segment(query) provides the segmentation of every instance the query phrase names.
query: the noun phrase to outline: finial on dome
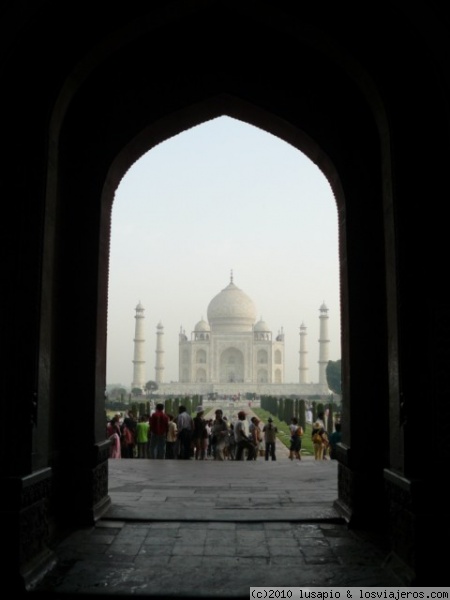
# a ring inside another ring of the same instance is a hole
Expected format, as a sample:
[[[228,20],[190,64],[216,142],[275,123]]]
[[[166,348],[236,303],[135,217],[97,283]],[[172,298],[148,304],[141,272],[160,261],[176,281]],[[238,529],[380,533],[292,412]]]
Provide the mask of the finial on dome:
[[[232,285],[233,281],[233,271],[231,268],[230,277],[230,282]]]

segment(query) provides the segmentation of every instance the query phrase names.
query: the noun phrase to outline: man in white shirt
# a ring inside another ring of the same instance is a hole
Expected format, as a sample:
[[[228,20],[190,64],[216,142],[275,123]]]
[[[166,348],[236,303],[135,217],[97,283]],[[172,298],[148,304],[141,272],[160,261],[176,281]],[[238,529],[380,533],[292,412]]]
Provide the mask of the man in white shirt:
[[[238,420],[234,426],[234,433],[237,445],[236,456],[236,460],[243,460],[243,454],[245,449],[247,452],[247,460],[253,460],[256,449],[255,445],[252,442],[249,437],[249,425],[246,419],[246,414],[243,410],[238,413]]]
[[[179,408],[179,413],[176,419],[177,431],[178,429],[179,455],[179,459],[189,460],[191,456],[191,442],[193,427],[193,422],[192,418],[186,410],[186,407],[181,405]]]
[[[273,421],[271,417],[269,417],[266,425],[264,425],[263,429],[265,441],[265,461],[269,461],[269,455],[274,462],[276,459],[276,452],[275,454],[276,447],[277,431],[278,433],[277,426],[273,425]]]

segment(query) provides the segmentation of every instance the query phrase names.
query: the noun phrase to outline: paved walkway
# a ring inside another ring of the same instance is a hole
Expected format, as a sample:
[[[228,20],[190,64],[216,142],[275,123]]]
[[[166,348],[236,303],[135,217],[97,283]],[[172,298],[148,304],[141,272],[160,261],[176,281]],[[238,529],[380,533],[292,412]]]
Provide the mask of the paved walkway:
[[[371,538],[349,531],[332,506],[337,494],[337,465],[335,461],[291,460],[265,461],[163,461],[131,459],[109,461],[111,507],[96,526],[75,531],[55,548],[59,565],[37,588],[36,593],[48,597],[49,592],[64,597],[83,595],[116,597],[134,595],[170,598],[248,598],[250,586],[337,587],[398,586],[400,581],[382,565],[387,552]]]
[[[121,519],[170,521],[175,520],[215,521],[279,521],[329,519],[336,520],[338,516],[332,505],[337,496],[337,463],[333,461],[316,461],[309,459],[294,462],[288,461],[267,461],[259,459],[255,461],[181,461],[177,460],[161,461],[133,460],[110,461],[110,493],[113,504],[106,514],[107,518]]]

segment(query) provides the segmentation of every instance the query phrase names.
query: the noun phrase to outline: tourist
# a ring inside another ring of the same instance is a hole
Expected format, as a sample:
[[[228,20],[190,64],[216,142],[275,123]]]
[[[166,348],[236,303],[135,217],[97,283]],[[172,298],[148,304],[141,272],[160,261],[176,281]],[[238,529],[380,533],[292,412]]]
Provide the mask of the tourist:
[[[207,457],[211,457],[211,459],[213,454],[212,447],[212,432],[213,420],[209,418],[206,422],[207,438],[207,452],[206,450]]]
[[[267,424],[263,428],[265,447],[265,460],[269,461],[269,455],[274,462],[276,459],[276,441],[277,437],[276,435],[278,431],[277,427],[273,425],[273,420],[270,416],[267,420]]]
[[[290,448],[289,459],[292,460],[295,458],[301,461],[301,439],[303,435],[303,428],[299,425],[296,417],[292,417],[290,426],[289,426],[291,438],[290,439]]]
[[[324,449],[328,442],[327,435],[323,426],[321,422],[317,421],[313,424],[312,435],[312,439],[314,450],[314,456],[315,460],[323,460],[323,455]]]
[[[220,461],[225,460],[225,449],[228,444],[228,431],[229,433],[228,425],[226,421],[223,417],[223,412],[220,408],[215,411],[215,419],[213,423],[212,430],[212,438],[214,446],[214,459]]]
[[[204,418],[204,410],[202,406],[198,406],[196,409],[196,415],[193,421],[193,426],[192,441],[194,449],[194,454],[195,460],[203,460],[206,458],[207,438],[208,436],[206,426],[206,422]]]
[[[115,415],[108,421],[107,426],[107,437],[109,437],[115,433],[117,433],[120,438],[121,432],[121,417],[120,413],[115,413]]]
[[[169,421],[169,425],[168,430],[166,441],[166,452],[165,459],[175,459],[176,457],[177,430],[177,426],[174,420],[174,415],[168,414]]]
[[[155,410],[152,414],[149,421],[150,427],[150,453],[149,458],[154,459],[165,459],[166,440],[169,427],[169,419],[167,415],[164,411],[164,404],[158,403]]]
[[[191,440],[193,428],[193,418],[188,414],[184,405],[180,405],[178,409],[179,413],[176,419],[176,423],[178,432],[178,455],[180,459],[189,460],[191,456]]]
[[[246,413],[243,411],[238,411],[238,419],[234,426],[234,433],[236,441],[236,460],[243,460],[244,451],[247,455],[247,460],[253,460],[256,448],[250,437],[249,430],[249,425],[246,418]]]
[[[136,433],[137,421],[132,411],[130,409],[124,419],[122,425],[122,458],[134,458],[135,454],[136,442]]]
[[[317,417],[315,422],[319,424],[320,426],[326,430],[325,421],[325,415],[324,411],[320,411],[317,413]]]
[[[226,459],[231,460],[236,460],[236,442],[233,423],[229,423],[229,430],[228,443],[224,450],[224,455]],[[226,420],[226,417],[223,418]]]
[[[328,441],[328,427],[328,426],[326,414],[322,409],[321,411],[319,411],[317,415],[316,422],[320,424],[323,428],[325,432]],[[326,459],[328,448],[328,442],[326,444],[324,441],[323,454],[322,459]]]
[[[116,413],[108,423],[107,426],[107,437],[110,441],[109,457],[115,459],[121,459],[121,437],[120,418],[120,414]]]
[[[148,458],[148,443],[149,421],[149,416],[144,414],[140,417],[136,427],[137,458]]]
[[[336,421],[335,426],[335,430],[329,437],[329,453],[330,459],[334,460],[337,458],[336,453],[336,447],[339,442],[341,442],[341,423]]]
[[[250,421],[249,428],[249,434],[252,442],[255,447],[255,450],[253,456],[253,460],[256,460],[258,456],[260,443],[262,442],[262,433],[259,427],[260,420],[255,416],[253,416]]]

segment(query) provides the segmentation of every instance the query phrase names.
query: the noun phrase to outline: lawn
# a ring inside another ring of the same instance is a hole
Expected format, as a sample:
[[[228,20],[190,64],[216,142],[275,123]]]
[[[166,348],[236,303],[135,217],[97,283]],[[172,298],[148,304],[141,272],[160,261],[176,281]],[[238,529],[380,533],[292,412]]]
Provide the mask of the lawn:
[[[252,408],[252,410],[261,420],[265,424],[268,418],[272,417],[274,425],[278,428],[277,438],[288,448],[290,447],[290,435],[289,426],[284,421],[280,421],[277,417],[265,410],[260,408]],[[301,455],[313,455],[313,447],[311,437],[312,424],[307,424],[302,438]]]

